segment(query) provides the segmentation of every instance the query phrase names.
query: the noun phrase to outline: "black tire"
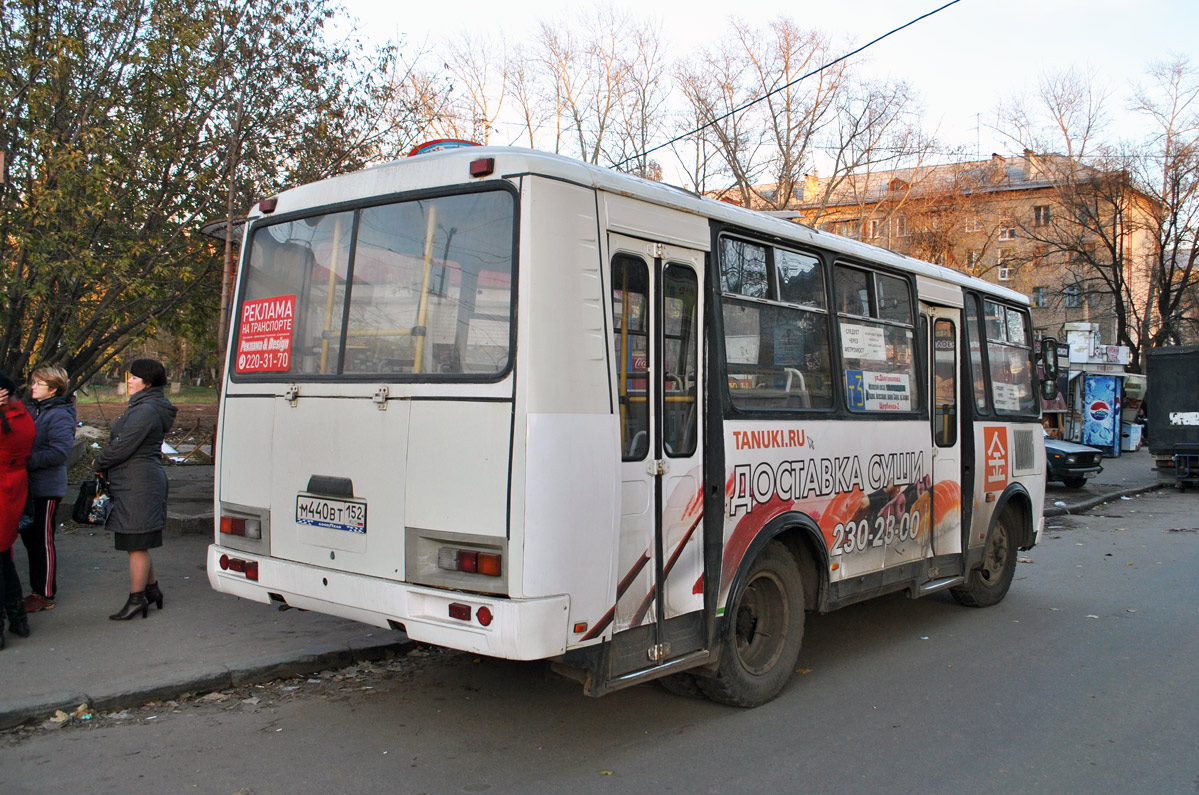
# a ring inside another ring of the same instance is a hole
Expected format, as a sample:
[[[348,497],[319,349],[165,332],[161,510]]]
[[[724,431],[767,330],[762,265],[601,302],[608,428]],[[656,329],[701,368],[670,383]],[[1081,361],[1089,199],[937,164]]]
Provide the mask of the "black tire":
[[[1063,482],[1068,488],[1079,489],[1084,487],[1086,483],[1086,477],[1063,477]]]
[[[692,698],[703,698],[704,694],[699,686],[695,674],[683,672],[666,676],[656,680],[663,689],[672,694],[683,697]]]
[[[732,706],[754,707],[771,700],[781,691],[793,672],[802,643],[804,623],[804,599],[801,575],[794,557],[780,542],[772,541],[766,545],[751,565],[743,585],[732,600],[726,619],[724,636],[720,642],[720,662],[716,677],[695,679],[699,687],[712,701]]]
[[[962,605],[972,607],[989,607],[1002,601],[1008,591],[1013,580],[1018,556],[1017,542],[1009,513],[998,517],[993,531],[987,541],[982,564],[968,575],[966,584],[950,589],[951,595]]]

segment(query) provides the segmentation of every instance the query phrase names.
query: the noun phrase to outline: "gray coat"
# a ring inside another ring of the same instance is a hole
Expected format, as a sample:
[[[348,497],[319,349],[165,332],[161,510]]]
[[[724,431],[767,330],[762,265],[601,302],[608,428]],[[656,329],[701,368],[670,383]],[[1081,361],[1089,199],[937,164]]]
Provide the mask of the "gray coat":
[[[165,434],[173,424],[177,410],[166,397],[162,387],[148,387],[130,397],[128,409],[112,424],[110,442],[95,459],[93,467],[96,471],[105,472],[109,482],[113,506],[106,528],[114,532],[138,534],[164,530],[166,519],[168,482],[161,463],[161,447]]]

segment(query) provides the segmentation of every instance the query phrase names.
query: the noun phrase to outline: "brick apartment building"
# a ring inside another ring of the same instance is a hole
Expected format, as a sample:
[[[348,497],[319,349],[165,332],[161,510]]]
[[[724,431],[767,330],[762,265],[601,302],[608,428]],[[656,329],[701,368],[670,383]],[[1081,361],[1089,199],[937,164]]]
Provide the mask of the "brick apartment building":
[[[1117,256],[1123,264],[1120,277],[1128,282],[1127,297],[1145,307],[1148,300],[1148,267],[1153,249],[1148,231],[1148,199],[1121,181],[1118,194],[1111,177],[1057,155],[1038,156],[1028,152],[1008,159],[997,154],[986,160],[868,173],[828,181],[810,174],[788,203],[790,209],[767,212],[920,259],[952,267],[1027,294],[1032,301],[1034,326],[1038,332],[1062,338],[1065,323],[1083,321],[1098,324],[1103,339],[1115,339],[1116,307],[1111,288],[1087,261],[1110,261]],[[1113,235],[1092,235],[1073,221],[1083,204],[1109,213]]]

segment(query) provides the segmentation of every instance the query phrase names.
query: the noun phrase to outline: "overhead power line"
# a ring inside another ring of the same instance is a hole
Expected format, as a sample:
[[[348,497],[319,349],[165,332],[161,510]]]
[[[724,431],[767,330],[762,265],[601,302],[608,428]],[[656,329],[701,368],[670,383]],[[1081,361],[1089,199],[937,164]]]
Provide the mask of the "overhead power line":
[[[795,79],[709,121],[693,130],[689,131],[661,144],[629,157],[617,163],[612,167],[617,168],[690,137],[734,115],[743,111],[764,100],[797,84],[802,81],[860,53],[890,36],[942,11],[961,0],[951,0],[945,4],[887,32],[859,47],[838,57]]]

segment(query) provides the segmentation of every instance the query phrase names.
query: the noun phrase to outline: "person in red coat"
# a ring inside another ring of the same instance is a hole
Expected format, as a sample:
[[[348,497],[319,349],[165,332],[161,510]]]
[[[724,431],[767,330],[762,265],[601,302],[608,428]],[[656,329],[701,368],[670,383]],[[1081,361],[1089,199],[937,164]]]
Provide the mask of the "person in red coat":
[[[31,454],[36,431],[33,419],[16,396],[16,385],[7,374],[0,372],[0,591],[12,633],[25,638],[30,634],[20,582],[13,560],[12,546],[16,538],[27,495],[27,461]],[[0,615],[0,649],[4,648],[3,615]]]

